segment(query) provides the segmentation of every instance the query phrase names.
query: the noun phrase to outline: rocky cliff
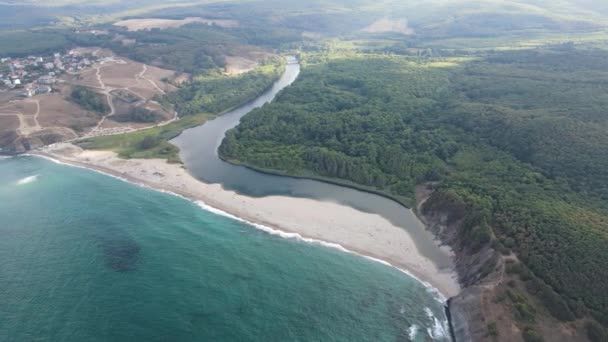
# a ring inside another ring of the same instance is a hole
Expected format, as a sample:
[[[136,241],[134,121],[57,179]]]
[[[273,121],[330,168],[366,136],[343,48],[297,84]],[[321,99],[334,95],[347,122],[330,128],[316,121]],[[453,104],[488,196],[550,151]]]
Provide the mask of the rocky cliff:
[[[491,243],[473,249],[463,236],[464,223],[468,209],[460,203],[454,202],[445,197],[437,195],[432,186],[422,186],[417,189],[417,213],[420,218],[442,243],[451,247],[454,252],[456,270],[463,289],[460,294],[448,300],[448,311],[453,336],[456,342],[500,341],[515,342],[529,341],[588,341],[582,321],[566,323],[558,321],[547,312],[536,298],[527,294],[525,287],[518,277],[507,273],[507,263],[517,261],[516,255],[503,255],[494,250]],[[523,320],[517,307],[523,303],[534,308],[535,317],[530,321]]]

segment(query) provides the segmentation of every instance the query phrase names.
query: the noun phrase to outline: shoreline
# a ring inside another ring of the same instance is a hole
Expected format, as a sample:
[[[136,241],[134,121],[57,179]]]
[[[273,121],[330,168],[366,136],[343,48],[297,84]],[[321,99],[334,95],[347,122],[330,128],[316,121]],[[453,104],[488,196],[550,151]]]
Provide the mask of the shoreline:
[[[260,198],[247,197],[224,189],[218,184],[206,184],[194,178],[179,164],[171,164],[159,159],[137,159],[127,160],[118,158],[114,152],[106,151],[85,151],[69,143],[59,143],[28,154],[49,159],[56,162],[93,170],[138,185],[179,196],[192,201],[203,209],[247,223],[270,234],[333,248],[390,266],[410,276],[432,291],[436,298],[447,306],[447,299],[458,294],[461,289],[454,269],[438,269],[432,262],[421,255],[406,231],[393,225],[379,215],[361,212],[353,208],[340,204],[309,199],[280,196],[272,196]]]
[[[345,180],[341,180],[338,178],[325,177],[312,175],[295,175],[285,172],[257,167],[237,160],[233,160],[225,158],[218,152],[218,158],[225,162],[233,165],[242,167],[261,173],[269,175],[299,179],[312,180],[332,185],[335,185],[352,189],[363,192],[380,196],[389,199],[406,208],[415,212],[416,214],[415,207],[415,200],[405,197],[401,197],[370,187],[361,185]]]

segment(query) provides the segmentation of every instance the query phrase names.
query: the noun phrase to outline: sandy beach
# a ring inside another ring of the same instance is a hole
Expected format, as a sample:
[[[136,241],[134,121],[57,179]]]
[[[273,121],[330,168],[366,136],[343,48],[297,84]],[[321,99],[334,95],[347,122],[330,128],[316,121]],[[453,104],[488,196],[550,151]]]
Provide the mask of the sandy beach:
[[[279,196],[271,196],[260,198],[244,196],[232,191],[227,191],[217,184],[206,184],[196,179],[180,164],[171,164],[159,159],[121,159],[112,151],[87,151],[68,143],[60,143],[44,148],[40,154],[72,165],[90,168],[119,177],[131,182],[178,194],[195,201],[200,201],[209,206],[250,222],[270,227],[281,231],[300,234],[302,237],[337,244],[356,253],[385,261],[412,274],[440,291],[444,297],[449,298],[459,293],[460,289],[455,272],[451,270],[441,270],[431,261],[419,253],[413,240],[406,231],[394,225],[381,216],[363,212],[341,204],[310,199]]]

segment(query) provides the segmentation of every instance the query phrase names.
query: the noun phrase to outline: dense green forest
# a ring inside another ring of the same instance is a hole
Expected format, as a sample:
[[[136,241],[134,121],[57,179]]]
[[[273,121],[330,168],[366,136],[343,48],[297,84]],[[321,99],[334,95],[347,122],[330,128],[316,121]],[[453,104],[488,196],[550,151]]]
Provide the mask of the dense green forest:
[[[143,63],[162,66],[168,69],[195,74],[203,73],[208,70],[214,70],[225,66],[224,57],[253,49],[246,47],[240,39],[221,29],[202,24],[193,24],[182,27],[163,30],[140,31],[130,32],[125,29],[110,26],[105,27],[111,34],[98,35],[86,32],[71,32],[66,36],[73,45],[80,46],[99,46],[109,48],[119,55],[127,57]],[[120,41],[115,39],[115,35],[120,35],[123,39],[133,41],[133,44],[124,44]]]
[[[17,30],[13,31],[0,31],[0,57],[22,57],[34,54],[48,54],[63,50],[69,46],[69,42],[65,35],[66,32],[62,30]]]
[[[85,109],[100,114],[104,114],[110,111],[110,109],[105,98],[101,95],[83,86],[75,86],[71,91],[69,99],[76,103]]]
[[[426,205],[427,210],[450,203],[463,216],[452,218],[464,220],[463,236],[472,251],[491,241],[503,252],[514,251],[525,266],[528,291],[536,294],[557,318],[567,320],[589,313],[608,325],[608,298],[606,294],[608,251],[608,203],[607,198],[608,120],[603,113],[608,97],[606,77],[608,53],[602,50],[578,49],[567,44],[549,48],[493,53],[481,58],[422,58],[391,56],[314,54],[305,56],[303,73],[295,84],[281,93],[275,102],[249,114],[236,129],[230,132],[220,148],[221,155],[228,160],[296,175],[341,178],[399,196],[412,197],[415,184],[439,181],[436,192]]]
[[[20,55],[44,52],[48,49],[66,48],[77,45],[110,47],[118,53],[145,63],[160,63],[171,69],[191,72],[223,66],[223,55],[238,54],[243,47],[259,46],[286,49],[296,48],[320,37],[364,38],[371,37],[400,37],[393,48],[397,51],[413,45],[465,47],[476,45],[471,39],[502,39],[509,36],[522,38],[541,37],[553,33],[597,32],[605,30],[608,11],[605,5],[579,0],[548,1],[498,0],[415,0],[411,1],[389,0],[379,2],[368,0],[287,1],[283,0],[238,0],[226,1],[198,0],[176,3],[157,0],[123,1],[81,1],[27,2],[2,2],[0,9],[0,55]],[[180,28],[132,32],[110,25],[120,19],[137,18],[162,18],[181,19],[185,17],[235,20],[239,27],[227,29],[203,25],[190,25]],[[83,26],[110,31],[111,35],[98,35],[87,33]],[[372,24],[385,19],[385,23],[372,30],[365,30]],[[122,39],[137,40],[137,44],[121,44]],[[43,26],[43,32],[32,32],[32,28]],[[468,39],[467,44],[460,44],[457,39]],[[42,41],[43,33],[48,39]]]
[[[221,75],[215,76],[197,77],[191,82],[181,87],[178,91],[168,94],[162,99],[164,103],[172,104],[181,116],[191,115],[203,112],[210,113],[219,113],[235,107],[242,104],[248,100],[253,98],[270,87],[275,80],[279,78],[284,69],[284,61],[280,58],[277,58],[266,61],[266,65],[259,67],[250,72],[238,76],[228,77]]]
[[[149,110],[144,107],[137,106],[129,110],[129,112],[125,114],[115,115],[111,116],[111,120],[119,122],[128,122],[147,123],[151,123],[158,122],[163,120],[163,116],[158,113],[154,111]]]

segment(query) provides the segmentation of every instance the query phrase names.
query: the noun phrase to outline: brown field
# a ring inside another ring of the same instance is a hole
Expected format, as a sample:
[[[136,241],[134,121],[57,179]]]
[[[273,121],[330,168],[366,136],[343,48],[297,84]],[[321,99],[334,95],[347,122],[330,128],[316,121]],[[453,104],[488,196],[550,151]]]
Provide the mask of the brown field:
[[[175,86],[162,81],[162,79],[175,80],[181,77],[187,79],[190,75],[178,75],[173,71],[143,64],[121,57],[112,57],[112,59],[106,61],[88,70],[84,71],[77,75],[67,75],[62,78],[68,83],[85,86],[91,88],[102,89],[104,86],[106,90],[117,89],[127,89],[142,99],[150,99],[156,95],[160,95],[177,90]]]
[[[362,30],[363,32],[374,33],[382,33],[391,32],[400,33],[406,35],[410,35],[414,34],[414,30],[409,27],[407,19],[397,20],[392,20],[385,18],[386,19],[381,19],[373,23]]]
[[[142,71],[142,67],[137,63],[131,63],[127,62],[126,64],[108,63],[100,67],[100,74],[102,79],[106,86],[114,88],[127,88],[134,85],[136,76],[138,74]]]
[[[259,66],[261,62],[273,56],[273,55],[267,52],[259,50],[247,50],[241,49],[236,56],[226,56],[225,59],[226,65],[225,70],[225,74],[230,75],[236,75],[248,72]]]
[[[125,131],[152,126],[154,123],[143,123],[119,122],[112,120],[112,116],[129,115],[135,106],[142,106],[163,116],[163,121],[174,119],[174,114],[164,109],[157,103],[150,100],[157,95],[163,95],[178,88],[161,80],[166,79],[170,82],[180,79],[189,79],[190,75],[184,74],[178,75],[173,71],[147,65],[124,58],[114,56],[110,50],[94,48],[79,49],[80,53],[93,53],[101,58],[100,62],[88,69],[76,74],[65,74],[60,77],[62,81],[53,86],[54,93],[35,96],[31,98],[18,98],[19,91],[0,92],[0,146],[7,147],[20,145],[19,139],[30,142],[30,146],[40,146],[85,135],[108,134],[107,128],[115,132]],[[68,100],[74,85],[81,85],[112,99],[113,111],[106,113],[93,113]]]
[[[100,70],[100,74],[103,82],[106,86],[113,88],[122,88],[129,89],[141,97],[148,98],[167,92],[176,91],[175,87],[160,80],[174,77],[175,72],[151,66],[145,66],[145,73],[144,70],[144,65],[130,60],[121,58],[127,64],[122,64],[114,63],[103,65]]]
[[[15,102],[0,106],[0,113],[20,113],[24,115],[35,115],[37,110],[37,106],[35,102],[30,100],[23,100],[21,101]]]
[[[10,101],[15,99],[15,98],[19,92],[14,90],[12,91],[6,91],[0,92],[0,104],[4,104]]]
[[[101,86],[97,79],[96,74],[96,69],[91,69],[83,72],[78,75],[70,75],[62,77],[70,83],[83,86],[90,87],[99,87]]]
[[[10,144],[18,137],[17,132],[17,128],[19,128],[19,118],[13,115],[9,116],[0,115],[0,150],[2,146],[6,146]]]
[[[210,25],[216,25],[225,28],[234,28],[239,26],[238,21],[232,20],[215,20],[196,17],[189,17],[181,20],[163,19],[152,18],[142,19],[133,19],[125,20],[114,23],[115,26],[125,27],[130,31],[149,30],[154,28],[163,29],[179,27],[191,23],[200,23]]]
[[[228,75],[236,75],[240,74],[245,73],[252,70],[260,64],[257,61],[243,57],[231,56],[227,56],[225,59],[226,63],[225,72]]]
[[[19,129],[20,122],[17,116],[8,116],[0,115],[0,132],[9,131],[15,131],[18,127]]]
[[[41,110],[38,119],[39,124],[43,127],[67,127],[79,131],[83,131],[96,125],[100,118],[97,114],[86,111],[79,106],[66,100],[62,94],[48,94],[34,97],[40,101]]]
[[[82,55],[87,54],[92,54],[97,55],[101,50],[100,48],[90,47],[78,47],[71,50]]]

